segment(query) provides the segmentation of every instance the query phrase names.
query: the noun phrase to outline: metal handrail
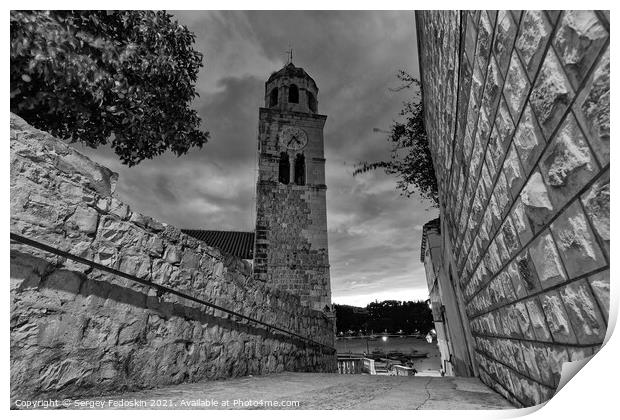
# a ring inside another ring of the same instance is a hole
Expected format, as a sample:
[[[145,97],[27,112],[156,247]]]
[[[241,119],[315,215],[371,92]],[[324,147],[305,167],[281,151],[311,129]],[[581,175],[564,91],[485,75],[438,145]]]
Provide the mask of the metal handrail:
[[[11,240],[29,246],[87,265],[91,267],[129,280],[146,286],[154,288],[161,292],[171,294],[238,317],[262,326],[266,327],[268,331],[273,330],[283,333],[317,346],[328,349],[335,353],[335,348],[276,326],[239,313],[206,301],[176,290],[169,287],[158,284],[151,281],[142,279],[84,258],[31,239],[11,232],[10,235]]]

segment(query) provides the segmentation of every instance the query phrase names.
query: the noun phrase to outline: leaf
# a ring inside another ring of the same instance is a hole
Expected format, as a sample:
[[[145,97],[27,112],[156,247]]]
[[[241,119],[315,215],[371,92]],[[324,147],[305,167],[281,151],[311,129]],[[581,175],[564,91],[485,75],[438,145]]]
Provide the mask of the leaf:
[[[131,166],[169,150],[177,154],[184,154],[193,147],[201,147],[208,139],[208,133],[200,130],[200,119],[190,105],[196,95],[195,83],[203,58],[193,47],[194,35],[165,12],[143,11],[117,11],[112,13],[100,11],[11,11],[10,65],[11,85],[11,109],[37,128],[48,131],[56,136],[82,142],[94,147],[110,142],[123,163]],[[169,129],[170,121],[174,121],[174,129]]]
[[[405,118],[405,122],[394,122],[387,140],[392,143],[391,154],[391,160],[374,162],[359,162],[355,167],[353,176],[382,168],[386,174],[397,176],[397,187],[406,197],[416,193],[432,202],[434,206],[438,206],[438,187],[433,165],[432,157],[424,123],[423,103],[421,99],[420,90],[421,86],[418,80],[401,70],[396,77],[405,84],[400,88],[391,90],[399,90],[417,87],[411,100],[403,104],[403,108],[399,114]]]

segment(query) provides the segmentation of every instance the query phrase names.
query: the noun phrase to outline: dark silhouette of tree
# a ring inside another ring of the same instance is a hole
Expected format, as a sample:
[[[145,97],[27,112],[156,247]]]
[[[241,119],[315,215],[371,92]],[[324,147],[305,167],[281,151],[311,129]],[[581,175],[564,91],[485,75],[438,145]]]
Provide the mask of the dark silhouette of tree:
[[[394,333],[401,331],[408,334],[417,333],[425,334],[434,328],[432,313],[425,301],[402,301],[388,300],[380,302],[373,302],[362,308],[345,305],[336,305],[337,328],[344,333],[351,330],[355,333],[369,334],[370,332],[379,333],[383,332]]]
[[[401,69],[396,77],[403,83],[400,87],[394,90],[414,89],[413,99],[405,102],[404,106],[399,115],[405,117],[404,122],[394,121],[387,139],[392,145],[391,156],[389,161],[364,162],[357,163],[353,174],[356,175],[378,169],[383,169],[386,174],[397,176],[397,186],[405,196],[409,196],[416,193],[431,201],[434,206],[438,206],[438,188],[424,122],[422,94],[422,87],[419,81]]]
[[[125,164],[131,166],[169,150],[179,156],[185,153],[192,147],[201,147],[208,139],[208,132],[200,130],[200,117],[188,106],[196,96],[195,85],[199,69],[202,65],[202,55],[193,49],[194,34],[172,19],[171,15],[162,11],[12,11],[10,15],[10,109],[31,124],[56,136],[93,147],[109,143]]]

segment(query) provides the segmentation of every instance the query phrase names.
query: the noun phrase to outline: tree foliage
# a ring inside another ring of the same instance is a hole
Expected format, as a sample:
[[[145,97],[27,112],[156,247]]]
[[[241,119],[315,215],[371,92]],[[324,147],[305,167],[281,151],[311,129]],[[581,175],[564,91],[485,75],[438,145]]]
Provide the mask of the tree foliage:
[[[195,85],[199,69],[202,65],[202,55],[193,49],[194,34],[185,27],[172,20],[172,16],[162,11],[12,11],[10,17],[10,37],[11,111],[19,115],[34,126],[61,138],[95,147],[109,142],[124,164],[131,166],[169,150],[178,156],[184,154],[192,147],[200,147],[208,140],[208,133],[200,129],[200,117],[188,106],[196,96]]]
[[[401,331],[408,334],[415,333],[427,334],[434,327],[431,309],[422,301],[402,301],[388,300],[380,302],[373,302],[362,308],[345,305],[334,305],[336,309],[336,324],[339,331],[345,332],[350,331],[365,334],[386,332],[393,333]]]
[[[416,193],[431,201],[433,205],[438,206],[438,188],[424,122],[421,82],[402,70],[396,75],[403,85],[396,90],[414,89],[413,99],[405,102],[404,106],[399,115],[406,118],[401,122],[397,121],[393,122],[388,139],[392,146],[390,161],[361,162],[357,164],[353,175],[355,175],[383,168],[386,174],[397,176],[397,186],[405,196],[409,196]]]

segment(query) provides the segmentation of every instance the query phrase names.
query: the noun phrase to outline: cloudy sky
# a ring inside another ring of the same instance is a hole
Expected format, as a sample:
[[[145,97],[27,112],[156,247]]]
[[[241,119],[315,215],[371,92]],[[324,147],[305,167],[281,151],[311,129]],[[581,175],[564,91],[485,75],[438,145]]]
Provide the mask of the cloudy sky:
[[[395,77],[399,68],[418,75],[414,12],[300,11],[213,12],[185,11],[173,13],[196,34],[196,49],[204,53],[204,67],[200,73],[197,86],[200,97],[193,104],[211,135],[210,143],[179,158],[167,154],[132,168],[122,166],[109,149],[85,150],[89,156],[120,174],[117,194],[134,209],[181,228],[232,230],[254,230],[254,204],[258,123],[258,108],[263,105],[264,83],[270,74],[284,66],[289,45],[294,49],[294,64],[305,69],[319,85],[319,112],[328,116],[325,128],[328,228],[333,302],[363,306],[376,299],[427,299],[427,293],[423,267],[419,260],[421,226],[438,213],[419,198],[402,198],[395,187],[395,181],[380,172],[353,177],[353,165],[358,161],[386,158],[390,153],[384,134],[373,132],[373,128],[388,130],[409,93],[390,91],[399,84]]]

